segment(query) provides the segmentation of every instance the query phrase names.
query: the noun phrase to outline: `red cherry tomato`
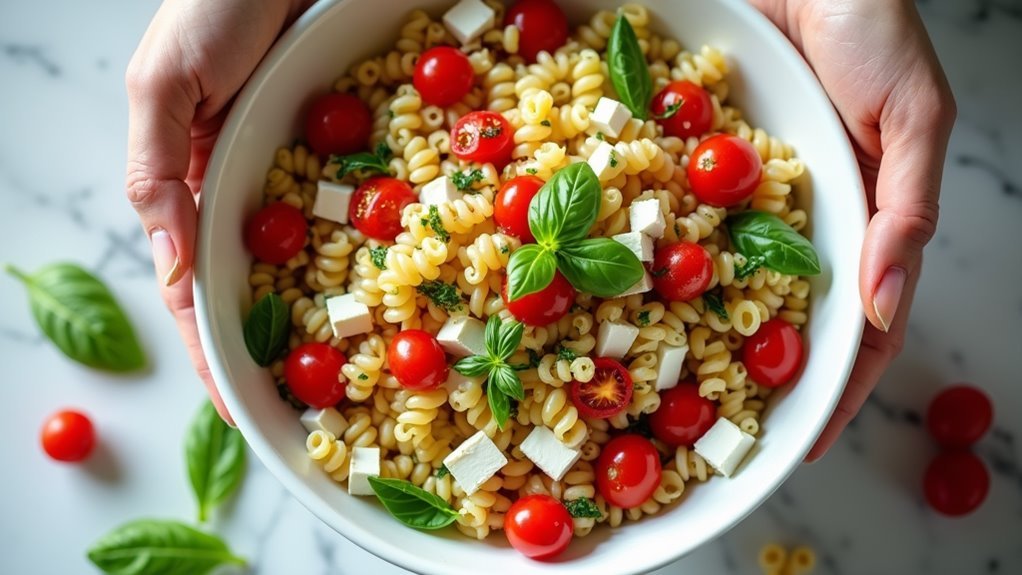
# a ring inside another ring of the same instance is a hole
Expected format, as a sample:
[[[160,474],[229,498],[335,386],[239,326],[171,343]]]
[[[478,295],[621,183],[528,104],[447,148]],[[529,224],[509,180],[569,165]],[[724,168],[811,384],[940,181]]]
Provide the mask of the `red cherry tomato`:
[[[265,207],[251,217],[245,226],[244,237],[246,247],[258,260],[275,265],[282,265],[300,252],[303,248],[307,239],[308,223],[300,210],[282,202],[276,202]]]
[[[453,47],[440,46],[431,49],[422,54],[417,62],[413,80],[414,86],[426,103],[442,107],[447,107],[460,102],[471,90],[476,76],[470,61],[466,55]]]
[[[668,445],[676,447],[681,446],[690,447],[712,427],[717,418],[716,405],[710,400],[699,395],[699,388],[697,384],[684,381],[674,388],[661,392],[661,402],[659,408],[650,415],[649,422],[654,436]]]
[[[345,379],[341,372],[341,368],[347,361],[345,355],[330,345],[322,343],[306,343],[291,351],[285,361],[284,376],[288,386],[294,395],[309,406],[320,409],[333,406],[340,402],[345,394]]]
[[[688,242],[680,242],[658,249],[655,254],[653,266],[654,287],[663,298],[670,301],[684,302],[692,300],[702,295],[710,285],[713,275],[713,262],[709,253],[700,245]]]
[[[770,388],[775,388],[790,382],[802,364],[803,346],[800,334],[792,325],[779,318],[763,323],[757,332],[745,340],[743,351],[743,361],[750,377],[759,385]]]
[[[475,111],[467,114],[457,121],[453,129],[451,146],[453,154],[463,160],[481,163],[492,163],[499,170],[504,168],[511,160],[514,147],[514,131],[508,121],[499,113],[488,111]]]
[[[418,198],[408,183],[398,179],[387,177],[377,177],[365,181],[355,193],[349,207],[349,219],[356,228],[367,236],[382,241],[393,241],[402,232],[401,217],[405,207],[416,202]]]
[[[988,495],[990,479],[986,466],[976,455],[967,451],[949,451],[937,455],[927,469],[924,478],[924,493],[927,501],[933,509],[945,515],[954,517],[969,514],[978,508]]]
[[[736,136],[721,134],[707,139],[700,144],[693,153],[687,171],[688,178],[693,193],[700,201],[709,205],[728,208],[736,205],[750,197],[761,181],[762,162],[755,148],[748,142]]]
[[[597,461],[596,474],[596,489],[610,504],[626,509],[637,507],[650,498],[660,482],[662,469],[659,454],[651,442],[640,435],[628,434],[616,437],[605,445]]]
[[[89,456],[93,450],[95,443],[95,432],[93,424],[87,416],[80,412],[72,410],[64,410],[55,413],[46,419],[41,431],[41,441],[44,451],[54,460],[66,462],[77,462],[83,460]]]
[[[529,62],[535,62],[540,51],[545,51],[552,54],[567,42],[569,31],[567,16],[553,0],[520,0],[508,9],[504,26],[515,25],[520,30],[519,47],[519,54]]]
[[[306,117],[306,136],[313,151],[322,156],[333,155],[348,155],[367,149],[372,127],[372,116],[368,106],[357,97],[350,94],[332,93],[315,99]]]
[[[712,125],[713,111],[712,101],[706,90],[689,81],[677,81],[669,84],[652,100],[651,109],[658,123],[663,127],[665,135],[686,139],[690,137],[697,137],[709,131]]]
[[[505,232],[518,238],[524,243],[534,243],[535,239],[529,225],[529,208],[532,200],[545,184],[543,180],[534,176],[521,176],[507,181],[502,187],[496,198],[494,208],[494,221]]]
[[[569,389],[570,398],[581,416],[586,418],[603,419],[613,417],[627,408],[633,395],[633,382],[629,372],[621,363],[609,358],[595,358],[596,373],[592,380],[588,382],[573,381]]]
[[[436,389],[446,381],[449,371],[446,355],[436,338],[423,330],[407,330],[399,333],[391,342],[387,354],[390,371],[402,386],[408,389],[420,391]]]
[[[574,303],[578,292],[560,273],[556,271],[554,279],[547,287],[538,292],[521,297],[513,301],[508,301],[507,288],[507,281],[505,280],[502,291],[502,296],[507,308],[516,319],[529,326],[540,327],[548,325],[559,320],[566,315]]]
[[[957,385],[943,389],[931,402],[927,414],[927,425],[932,436],[941,446],[951,448],[966,448],[977,442],[989,430],[993,417],[993,409],[989,397],[981,390],[968,385]]]
[[[549,495],[539,494],[519,498],[511,506],[504,517],[504,531],[509,542],[517,551],[530,558],[540,560],[550,559],[558,555],[568,547],[574,532],[574,527],[572,517],[563,504]]]

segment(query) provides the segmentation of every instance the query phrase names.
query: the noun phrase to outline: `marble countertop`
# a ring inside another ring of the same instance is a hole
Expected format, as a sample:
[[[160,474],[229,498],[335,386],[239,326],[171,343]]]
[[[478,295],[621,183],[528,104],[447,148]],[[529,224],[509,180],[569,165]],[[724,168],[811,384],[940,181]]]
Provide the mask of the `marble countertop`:
[[[1017,232],[1022,215],[1022,67],[1022,4],[1017,0],[918,0],[957,97],[961,114],[949,151],[939,232],[929,249],[904,351],[856,420],[826,460],[800,469],[769,501],[730,533],[657,573],[757,573],[756,555],[764,543],[807,544],[818,550],[820,574],[1022,574],[1022,388],[1017,361],[1022,355],[1022,253]],[[39,0],[0,3],[0,226],[0,259],[30,270],[55,260],[77,261],[108,281],[134,320],[154,365],[142,376],[114,377],[74,366],[42,338],[32,320],[21,288],[11,279],[0,280],[0,357],[10,369],[3,384],[5,404],[0,422],[0,572],[12,574],[92,573],[83,550],[105,531],[137,516],[190,519],[194,512],[182,456],[182,432],[204,395],[171,320],[158,297],[148,245],[122,190],[126,124],[123,71],[159,1],[155,0]],[[213,522],[237,552],[251,560],[251,573],[405,573],[362,551],[320,523],[297,503],[253,457],[240,495]],[[920,486],[922,471],[935,450],[920,424],[928,399],[940,387],[963,379],[985,387],[995,401],[996,427],[977,448],[993,472],[990,498],[976,514],[958,520],[941,519],[923,504]],[[37,432],[45,415],[69,405],[91,413],[101,436],[101,448],[85,466],[58,465],[46,459],[38,445]]]

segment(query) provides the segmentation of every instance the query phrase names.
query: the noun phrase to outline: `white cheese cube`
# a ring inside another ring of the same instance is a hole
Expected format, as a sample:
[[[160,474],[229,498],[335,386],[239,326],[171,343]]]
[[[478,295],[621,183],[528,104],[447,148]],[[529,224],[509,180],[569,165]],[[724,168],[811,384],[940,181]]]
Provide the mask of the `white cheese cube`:
[[[598,102],[595,110],[590,117],[590,133],[597,133],[602,132],[606,137],[617,139],[633,116],[627,106],[613,99],[602,97]]]
[[[444,14],[443,21],[446,27],[457,40],[463,44],[469,43],[494,25],[495,19],[495,11],[480,0],[461,0]]]
[[[556,438],[553,432],[545,426],[536,426],[520,445],[521,451],[552,479],[559,482],[580,457],[582,451],[569,447]]]
[[[640,331],[638,327],[628,323],[604,321],[600,323],[595,349],[596,356],[616,359],[620,359],[624,357],[638,336]]]
[[[437,335],[437,339],[444,351],[455,357],[460,358],[475,355],[485,355],[485,326],[480,320],[465,316],[448,319]]]
[[[666,228],[666,222],[660,206],[660,200],[653,198],[645,200],[636,201],[631,204],[629,208],[629,214],[631,231],[645,234],[654,238],[661,238]]]
[[[695,452],[701,456],[715,469],[727,477],[731,476],[748,453],[755,441],[754,437],[742,431],[737,425],[726,418],[717,418],[715,423],[694,445]]]
[[[380,449],[376,447],[354,447],[350,461],[348,484],[348,491],[350,495],[370,496],[375,494],[368,480],[369,477],[380,477]]]
[[[468,496],[474,493],[488,480],[508,462],[507,458],[482,430],[466,440],[444,459],[444,464]]]
[[[463,194],[459,192],[457,188],[450,178],[446,176],[442,176],[424,185],[419,196],[419,203],[426,205],[439,205],[454,201],[462,197]]]
[[[653,239],[648,235],[638,232],[633,232],[615,235],[612,239],[629,248],[641,262],[652,262],[654,258],[654,250]]]
[[[676,387],[678,385],[684,363],[685,357],[689,349],[687,345],[679,347],[671,346],[664,344],[658,348],[657,374],[657,378],[655,382],[655,390],[659,391]]]
[[[649,292],[654,288],[653,279],[650,273],[647,270],[640,281],[624,292],[617,297],[624,297],[636,294]]]
[[[328,407],[324,409],[308,408],[302,415],[300,420],[302,424],[308,432],[322,431],[330,434],[335,437],[341,437],[348,428],[349,424],[342,414],[332,407]]]
[[[373,328],[372,316],[370,310],[365,304],[357,302],[353,293],[329,298],[326,302],[328,315],[335,337],[342,338],[370,332]]]
[[[349,207],[351,199],[355,191],[354,186],[337,184],[320,180],[318,184],[318,189],[313,209],[313,213],[316,217],[343,224],[348,224]]]
[[[612,145],[606,142],[602,142],[596,149],[588,159],[587,162],[592,168],[601,182],[605,182],[614,178],[624,169],[621,158],[619,159],[616,151]]]

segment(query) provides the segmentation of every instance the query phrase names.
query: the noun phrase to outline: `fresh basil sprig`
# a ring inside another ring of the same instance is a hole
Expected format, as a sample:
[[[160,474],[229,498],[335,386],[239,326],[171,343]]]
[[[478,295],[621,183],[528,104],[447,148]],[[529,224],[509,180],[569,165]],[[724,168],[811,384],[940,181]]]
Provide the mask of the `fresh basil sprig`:
[[[240,431],[231,428],[221,419],[212,403],[207,400],[194,418],[187,432],[185,440],[185,452],[189,478],[198,503],[198,517],[200,522],[205,522],[211,509],[226,499],[236,490],[244,476],[245,466],[245,443]]]
[[[399,521],[412,528],[426,530],[440,529],[453,523],[459,515],[447,502],[435,495],[424,490],[405,480],[370,476],[368,480],[377,497],[386,509]]]
[[[220,538],[172,521],[141,520],[126,524],[105,535],[86,552],[89,560],[105,573],[120,575],[203,575],[222,565],[230,564],[245,565],[245,560],[235,556]]]
[[[287,304],[276,294],[271,293],[262,297],[253,307],[244,324],[243,333],[246,346],[253,360],[262,367],[269,367],[281,354],[288,342],[290,323],[290,315]]]
[[[518,322],[511,322],[505,325],[498,316],[491,316],[487,322],[484,341],[487,354],[470,356],[460,360],[454,365],[454,369],[463,375],[470,377],[486,376],[488,381],[487,386],[487,395],[489,407],[500,428],[503,429],[511,413],[511,398],[520,401],[524,400],[524,389],[520,379],[515,370],[507,361],[515,352],[520,344],[524,330],[524,325]]]
[[[647,110],[653,95],[653,83],[646,60],[643,54],[634,30],[625,15],[619,15],[609,38],[607,52],[609,72],[612,83],[621,101],[632,113],[635,118],[646,120],[648,116]]]
[[[386,143],[381,142],[377,147],[374,153],[365,152],[344,156],[334,156],[330,160],[339,165],[336,178],[341,179],[353,172],[362,172],[363,174],[378,173],[386,175],[390,175],[389,161],[393,154],[389,147]]]
[[[729,216],[727,221],[731,239],[736,251],[744,255],[751,261],[762,261],[763,266],[779,273],[790,275],[818,275],[821,271],[818,256],[811,242],[774,214],[755,211],[748,211]]]

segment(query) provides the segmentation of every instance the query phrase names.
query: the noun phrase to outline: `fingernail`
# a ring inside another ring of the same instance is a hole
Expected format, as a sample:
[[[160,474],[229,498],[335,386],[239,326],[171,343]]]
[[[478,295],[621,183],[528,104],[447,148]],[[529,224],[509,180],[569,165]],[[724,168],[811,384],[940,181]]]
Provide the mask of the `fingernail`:
[[[162,228],[155,228],[150,235],[156,272],[162,279],[164,285],[169,287],[178,281],[182,275],[179,271],[181,267],[173,241],[168,232]]]
[[[891,267],[885,273],[874,294],[873,302],[874,310],[881,324],[884,332],[888,332],[896,315],[902,295],[907,275],[905,269],[898,267]]]

